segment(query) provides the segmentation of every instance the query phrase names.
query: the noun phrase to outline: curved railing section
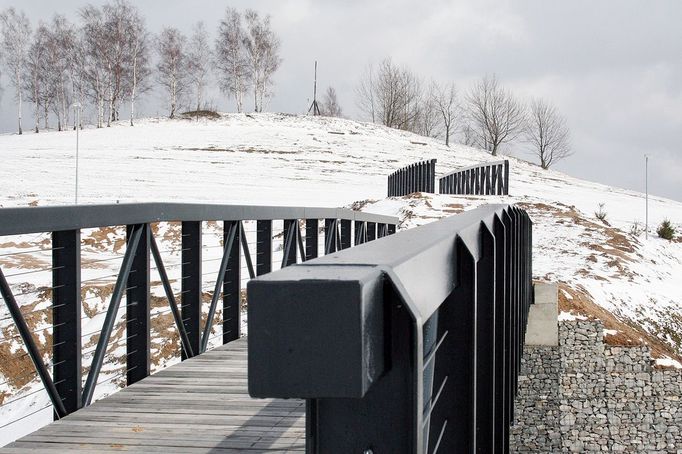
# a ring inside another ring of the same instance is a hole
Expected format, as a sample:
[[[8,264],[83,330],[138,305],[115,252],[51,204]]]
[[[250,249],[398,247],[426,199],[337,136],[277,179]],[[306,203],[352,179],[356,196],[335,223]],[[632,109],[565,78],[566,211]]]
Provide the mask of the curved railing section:
[[[439,194],[467,195],[509,195],[509,161],[505,160],[472,166],[456,170],[445,175],[439,179]]]
[[[307,452],[387,452],[394,453],[507,452],[528,310],[532,300],[531,265],[532,223],[525,211],[507,205],[490,205],[407,231],[343,252],[275,272],[248,283],[249,353],[249,391],[253,397],[307,398]]]
[[[388,176],[388,197],[407,195],[416,192],[435,193],[435,173],[436,159],[432,159],[408,165],[397,170]]]

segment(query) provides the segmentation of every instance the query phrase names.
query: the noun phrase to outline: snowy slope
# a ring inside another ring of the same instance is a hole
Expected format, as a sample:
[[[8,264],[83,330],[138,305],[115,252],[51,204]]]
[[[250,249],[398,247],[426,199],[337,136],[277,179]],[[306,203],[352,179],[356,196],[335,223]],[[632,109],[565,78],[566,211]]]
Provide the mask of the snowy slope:
[[[645,341],[659,342],[658,355],[677,358],[682,349],[682,283],[682,243],[629,234],[633,221],[644,219],[644,195],[577,179],[558,172],[544,170],[519,160],[511,158],[510,197],[462,197],[419,194],[386,200],[386,176],[400,166],[423,159],[438,158],[438,174],[483,161],[499,160],[484,152],[464,146],[445,147],[438,141],[373,125],[344,120],[271,114],[247,115],[230,114],[218,120],[143,120],[134,127],[119,125],[104,129],[90,129],[80,132],[79,202],[83,203],[106,203],[142,201],[171,201],[282,205],[342,206],[363,200],[364,210],[401,216],[403,229],[487,203],[516,203],[528,210],[534,222],[534,277],[562,283],[562,308],[582,315],[585,304],[595,304],[605,313],[588,315],[617,319],[627,341],[641,334]],[[74,199],[75,131],[0,136],[0,206],[72,204]],[[116,273],[120,262],[122,230],[83,232],[97,242],[106,237],[110,247],[105,250],[84,250],[84,258],[109,260],[85,266],[83,280],[90,282],[83,332],[96,332],[108,303],[106,277]],[[3,419],[31,413],[47,402],[36,381],[17,384],[0,378],[0,400],[35,393],[11,409],[0,407]],[[32,271],[30,279],[35,286],[49,284],[49,274],[35,272],[49,263],[49,253],[31,263],[0,255],[0,265],[7,274],[17,274],[11,282],[18,289],[22,284],[21,272]],[[651,226],[668,217],[681,228],[682,202],[650,197]],[[46,239],[43,235],[29,238],[0,238],[0,254],[24,251]],[[166,224],[157,234],[164,239],[170,264],[180,259],[173,245],[178,233]],[[103,372],[102,394],[116,390],[120,364],[115,361]],[[207,229],[215,228],[215,235],[209,235],[206,257],[217,254],[221,229],[207,224]],[[22,304],[34,304],[36,310],[50,306],[48,295],[23,299]],[[599,203],[605,203],[606,224],[594,217]],[[1,330],[7,339],[5,307],[0,305]],[[16,433],[16,426],[10,426],[12,434],[0,432],[0,444]],[[111,357],[121,359],[122,345],[111,349]],[[158,330],[168,329],[170,321],[167,311],[160,315],[167,318]],[[160,363],[176,360],[164,355],[159,345]],[[589,159],[589,150],[577,150],[578,155]],[[157,289],[159,312],[163,304],[161,291]],[[21,345],[15,342],[10,353],[21,351]],[[45,320],[37,319],[36,327],[44,326]]]

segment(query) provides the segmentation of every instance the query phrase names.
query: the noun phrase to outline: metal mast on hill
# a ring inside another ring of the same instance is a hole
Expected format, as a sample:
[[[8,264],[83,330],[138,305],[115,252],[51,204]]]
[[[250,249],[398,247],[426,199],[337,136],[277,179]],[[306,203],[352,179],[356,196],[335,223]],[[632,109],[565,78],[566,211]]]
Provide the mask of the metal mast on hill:
[[[317,78],[317,61],[315,61],[314,84],[314,94],[313,101],[308,111],[308,114],[312,113],[315,116],[320,116],[321,114],[318,103],[316,98]]]

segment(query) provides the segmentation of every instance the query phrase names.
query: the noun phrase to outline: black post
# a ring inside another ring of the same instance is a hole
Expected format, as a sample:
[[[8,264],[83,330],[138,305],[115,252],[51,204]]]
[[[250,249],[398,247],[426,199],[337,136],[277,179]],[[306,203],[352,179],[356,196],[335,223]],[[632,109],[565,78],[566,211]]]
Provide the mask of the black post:
[[[183,321],[193,352],[200,353],[202,293],[202,222],[197,221],[182,222],[182,267],[181,289],[182,293],[181,304],[181,310]],[[183,350],[182,359],[187,359]]]
[[[332,253],[336,251],[337,238],[336,219],[325,219],[325,254]]]
[[[317,219],[305,219],[305,260],[310,260],[318,257],[318,243],[319,227]]]
[[[495,286],[496,279],[495,248],[495,237],[486,227],[482,225],[480,243],[481,248],[476,273],[477,296],[476,301],[477,311],[476,372],[477,376],[476,391],[477,396],[476,413],[476,429],[477,439],[476,446],[479,452],[494,452],[495,440],[495,421],[498,416],[495,407]]]
[[[258,220],[256,224],[257,233],[256,231],[256,274],[259,276],[271,272],[272,264],[272,220]]]
[[[376,239],[377,235],[376,227],[376,223],[372,222],[367,222],[366,225],[366,241],[372,241]]]
[[[364,243],[365,241],[366,243],[365,227],[365,223],[362,221],[357,221],[357,219],[354,223],[355,241],[355,245],[359,245]]]
[[[509,193],[509,161],[505,159],[504,164],[504,169],[503,184],[504,186],[503,191],[503,195],[508,195]]]
[[[242,229],[235,227],[239,221],[224,221],[224,242],[229,241],[229,233],[231,228],[236,228],[236,232],[233,238],[227,265],[223,282],[223,344],[239,339],[241,334],[241,287],[240,283],[241,273],[241,261],[239,244],[241,240]]]
[[[81,408],[82,404],[82,367],[81,322],[81,289],[80,230],[52,232],[52,257],[53,269],[52,273],[53,287],[52,297],[53,335],[53,375],[56,389],[63,402],[67,415]],[[59,415],[55,414],[55,420]]]
[[[150,226],[146,223],[142,228],[142,233],[135,252],[130,273],[127,280],[126,305],[126,319],[127,323],[126,338],[127,385],[131,385],[149,376],[150,372],[150,349],[151,345],[150,334]],[[127,225],[127,240],[129,244],[135,225]]]
[[[351,220],[340,219],[341,233],[341,249],[346,249],[351,247],[351,237],[352,239],[351,232]]]
[[[297,238],[296,236],[297,220],[293,219],[284,220],[283,239],[284,239],[283,250],[284,250],[283,267],[296,264],[296,242]]]
[[[508,349],[507,340],[507,328],[506,321],[509,314],[507,309],[505,292],[507,236],[504,224],[500,218],[495,216],[493,223],[493,231],[495,238],[495,416],[495,443],[494,452],[509,454],[509,429],[510,423],[507,396],[508,391],[507,378],[509,364],[507,360]]]

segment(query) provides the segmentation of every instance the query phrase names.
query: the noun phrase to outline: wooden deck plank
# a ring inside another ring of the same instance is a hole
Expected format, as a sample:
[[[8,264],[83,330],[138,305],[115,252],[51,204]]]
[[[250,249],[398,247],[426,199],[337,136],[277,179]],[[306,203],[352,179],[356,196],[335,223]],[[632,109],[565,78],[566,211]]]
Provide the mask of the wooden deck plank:
[[[49,425],[1,449],[0,453],[110,452],[217,453],[248,452],[281,453],[301,453],[305,451],[305,403],[298,400],[251,399],[247,391],[247,342],[244,338],[213,350],[193,359],[169,367],[84,409]]]

